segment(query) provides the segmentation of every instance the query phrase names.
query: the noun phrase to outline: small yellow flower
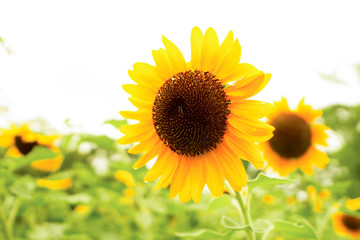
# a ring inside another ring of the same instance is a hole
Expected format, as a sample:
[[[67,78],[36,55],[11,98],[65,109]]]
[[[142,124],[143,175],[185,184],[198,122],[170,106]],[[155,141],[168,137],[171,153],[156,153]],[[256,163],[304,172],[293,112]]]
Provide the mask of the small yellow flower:
[[[90,206],[86,205],[79,205],[75,207],[74,211],[78,214],[84,215],[85,214],[89,213],[91,209]]]
[[[359,210],[360,208],[360,198],[357,198],[353,199],[348,199],[345,204],[348,209],[355,210]]]
[[[274,135],[271,139],[264,143],[260,143],[259,146],[263,152],[265,161],[267,162],[266,167],[270,167],[282,176],[286,176],[300,167],[305,174],[312,174],[314,171],[313,166],[323,169],[328,164],[329,160],[328,156],[323,152],[317,149],[317,145],[327,146],[326,140],[328,136],[326,132],[329,128],[322,124],[315,124],[314,120],[322,115],[321,110],[314,110],[311,106],[304,103],[304,99],[299,103],[296,110],[290,110],[286,99],[282,98],[280,102],[274,102],[274,107],[272,111],[268,113],[267,118],[269,124],[275,127]]]
[[[128,187],[133,187],[135,183],[134,179],[131,173],[128,172],[124,170],[119,170],[115,172],[115,178],[119,181],[123,183]]]
[[[310,185],[307,188],[307,193],[308,191],[309,198],[313,205],[313,208],[314,212],[321,212],[322,210],[322,202],[319,195],[318,195],[317,191],[314,186]]]
[[[296,198],[292,196],[291,196],[287,198],[287,203],[291,205],[296,203]]]
[[[37,181],[37,185],[40,187],[47,188],[51,190],[64,190],[68,189],[72,187],[72,180],[68,178],[64,178],[66,179],[55,180],[39,179]]]
[[[131,198],[132,197],[135,195],[135,190],[131,188],[127,188],[129,189],[126,189],[124,193],[125,193],[125,197]]]
[[[270,205],[273,204],[274,200],[274,197],[272,196],[273,195],[267,194],[263,196],[262,199],[263,202]]]
[[[325,200],[330,198],[331,194],[331,193],[330,191],[326,189],[322,189],[319,194],[320,199]]]
[[[311,201],[315,201],[315,200],[317,197],[317,191],[314,186],[310,185],[307,187],[307,193],[308,191],[309,198]]]
[[[119,201],[122,204],[132,204],[133,202],[133,197],[135,194],[135,190],[132,188],[127,188],[124,193],[125,195],[125,196],[120,198]]]
[[[339,212],[337,212],[332,215],[333,226],[337,234],[350,237],[350,238],[355,239],[360,239],[360,218],[350,215]]]

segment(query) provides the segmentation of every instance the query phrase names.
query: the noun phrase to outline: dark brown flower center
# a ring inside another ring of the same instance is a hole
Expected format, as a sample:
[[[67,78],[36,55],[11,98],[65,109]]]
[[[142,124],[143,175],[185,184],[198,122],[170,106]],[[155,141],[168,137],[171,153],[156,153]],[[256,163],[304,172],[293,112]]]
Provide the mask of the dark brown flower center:
[[[350,215],[343,215],[342,217],[342,221],[345,226],[349,229],[355,231],[360,230],[360,218],[355,217]]]
[[[167,80],[159,90],[155,99],[152,111],[154,125],[155,129],[161,140],[175,152],[178,154],[189,156],[196,156],[215,148],[217,143],[220,143],[227,127],[227,115],[231,112],[228,108],[230,101],[227,96],[221,83],[213,74],[196,70],[192,71],[178,73],[171,78]]]
[[[274,135],[269,141],[269,143],[274,152],[275,152],[284,158],[296,158],[301,156],[307,151],[311,144],[311,133],[309,125],[300,117],[294,114],[288,113],[290,114],[281,114],[274,119],[270,124],[275,127]]]
[[[21,154],[26,155],[31,152],[34,147],[38,145],[39,145],[37,141],[30,142],[26,142],[20,137],[22,136],[16,136],[14,140],[15,140],[15,145],[18,150]]]

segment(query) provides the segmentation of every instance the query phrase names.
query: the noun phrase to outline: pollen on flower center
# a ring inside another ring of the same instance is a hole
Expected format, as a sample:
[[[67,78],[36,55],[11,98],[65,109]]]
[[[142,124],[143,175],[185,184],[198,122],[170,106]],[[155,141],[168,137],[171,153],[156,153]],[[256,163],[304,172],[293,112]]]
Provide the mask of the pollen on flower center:
[[[155,99],[152,111],[153,120],[155,129],[161,140],[171,149],[178,154],[189,156],[194,156],[199,155],[216,148],[216,144],[220,142],[225,133],[227,116],[230,112],[228,108],[230,101],[227,96],[221,83],[212,73],[195,70],[191,71],[181,72],[168,79],[159,90]]]
[[[301,156],[307,151],[311,144],[311,131],[309,125],[300,117],[294,114],[279,114],[270,124],[275,127],[274,136],[268,141],[272,149],[283,158],[296,158]]]
[[[353,230],[360,230],[360,219],[356,217],[348,215],[343,215],[342,217],[342,221],[347,228]]]
[[[21,154],[26,155],[31,152],[34,147],[38,145],[39,145],[37,141],[29,142],[24,142],[21,137],[22,136],[17,136],[13,139],[15,140],[15,145],[18,150]]]

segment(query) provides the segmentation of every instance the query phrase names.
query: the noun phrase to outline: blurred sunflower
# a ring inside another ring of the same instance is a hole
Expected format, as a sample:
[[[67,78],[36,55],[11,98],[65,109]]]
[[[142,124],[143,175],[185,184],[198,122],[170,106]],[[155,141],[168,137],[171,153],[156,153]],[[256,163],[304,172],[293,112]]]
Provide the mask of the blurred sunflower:
[[[180,201],[187,202],[192,198],[198,204],[203,189],[206,183],[213,195],[220,196],[223,192],[225,178],[235,190],[239,191],[246,185],[247,179],[245,170],[240,158],[250,161],[257,168],[263,167],[263,158],[253,142],[265,141],[272,137],[273,127],[260,121],[265,115],[271,105],[264,102],[246,99],[256,94],[264,88],[270,79],[270,74],[265,74],[249,64],[240,63],[241,49],[238,39],[234,40],[231,30],[220,46],[216,32],[210,27],[204,35],[198,27],[194,27],[191,34],[191,62],[186,62],[180,50],[170,41],[163,37],[165,48],[152,52],[156,67],[142,62],[134,64],[134,70],[129,70],[129,75],[136,85],[123,85],[124,90],[132,96],[128,99],[139,109],[135,112],[125,111],[119,112],[123,117],[140,121],[136,124],[121,126],[120,131],[126,135],[117,141],[121,144],[140,143],[127,151],[132,154],[144,153],[133,166],[138,169],[157,156],[157,161],[145,176],[144,181],[152,181],[160,177],[155,189],[166,188],[171,182],[170,191],[170,199],[179,194]]]
[[[355,216],[350,215],[339,212],[335,212],[332,216],[333,225],[336,232],[340,235],[347,236],[353,239],[359,239],[360,237],[360,218]]]
[[[316,145],[328,146],[326,140],[328,136],[325,130],[329,129],[328,127],[322,124],[314,124],[314,120],[322,115],[321,110],[313,110],[311,106],[304,104],[304,99],[299,103],[297,109],[294,111],[290,110],[286,99],[282,97],[282,100],[278,102],[274,102],[274,109],[267,115],[268,123],[275,127],[274,135],[269,141],[259,144],[260,148],[262,149],[267,166],[265,167],[270,167],[282,176],[286,176],[300,167],[305,174],[311,174],[314,172],[313,165],[323,169],[329,161],[328,156],[316,148]]]
[[[34,147],[39,146],[44,146],[50,149],[55,152],[59,152],[59,149],[54,145],[54,141],[59,137],[57,136],[48,136],[37,134],[31,131],[26,124],[21,127],[11,126],[11,129],[7,130],[4,129],[0,130],[0,146],[8,149],[6,153],[9,156],[14,157],[18,157],[23,156],[28,154],[32,151]],[[38,170],[46,172],[51,172],[55,171],[59,169],[61,165],[64,157],[61,155],[51,159],[44,159],[31,162],[31,167]]]

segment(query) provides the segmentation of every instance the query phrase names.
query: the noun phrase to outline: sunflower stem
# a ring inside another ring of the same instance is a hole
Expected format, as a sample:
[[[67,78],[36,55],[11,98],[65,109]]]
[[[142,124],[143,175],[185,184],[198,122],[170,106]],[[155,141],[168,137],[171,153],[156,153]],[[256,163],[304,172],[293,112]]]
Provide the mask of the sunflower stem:
[[[12,229],[11,229],[9,224],[7,220],[4,211],[3,213],[3,208],[0,203],[0,220],[3,228],[4,236],[6,240],[13,240],[12,231]]]
[[[251,219],[250,214],[247,208],[248,204],[246,206],[243,198],[238,191],[234,191],[235,193],[235,198],[237,201],[240,207],[243,217],[245,225],[250,226],[251,226]],[[255,233],[251,230],[247,230],[248,238],[250,240],[256,240],[256,238]]]

